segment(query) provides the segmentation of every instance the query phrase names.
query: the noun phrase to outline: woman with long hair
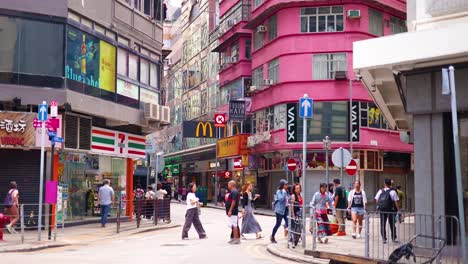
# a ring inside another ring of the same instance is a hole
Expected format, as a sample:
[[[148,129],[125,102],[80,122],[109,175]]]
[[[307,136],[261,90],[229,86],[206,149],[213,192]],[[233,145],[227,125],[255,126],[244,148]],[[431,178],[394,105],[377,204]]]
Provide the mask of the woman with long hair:
[[[286,216],[287,218],[287,201],[288,195],[287,191],[288,187],[288,183],[285,179],[281,180],[275,197],[274,206],[276,218],[276,223],[272,231],[271,238],[270,236],[270,241],[273,243],[277,243],[276,239],[275,241],[275,236],[277,231],[281,225],[282,221]],[[286,229],[287,227],[287,221],[286,223]]]
[[[367,200],[365,191],[361,189],[361,185],[360,181],[355,181],[354,185],[354,189],[349,193],[348,198],[348,208],[351,212],[352,219],[353,225],[353,232],[352,237],[355,239],[361,237],[361,233],[363,224],[363,220],[366,208]],[[356,233],[357,225],[356,227],[357,222],[359,224],[358,233]]]
[[[199,202],[199,198],[196,197],[195,192],[197,191],[197,187],[195,183],[190,183],[188,186],[188,192],[186,201],[187,205],[185,217],[185,223],[183,227],[182,236],[182,240],[188,240],[188,232],[193,224],[198,234],[200,239],[204,239],[207,238],[206,233],[202,225],[199,217],[198,208],[201,204]]]
[[[254,196],[252,195],[253,185],[250,183],[248,183],[243,186],[242,191],[242,208],[243,206],[242,214],[242,218],[241,237],[245,240],[244,234],[250,234],[255,233],[257,239],[261,239],[262,235],[261,234],[262,230],[258,222],[254,216],[253,211],[252,202],[260,196],[258,194]]]
[[[325,183],[320,183],[320,190],[314,194],[313,198],[310,204],[313,209],[315,209],[315,220],[317,224],[317,238],[320,243],[327,243],[329,239],[325,237],[332,235],[328,218],[327,211],[327,204],[330,209],[332,206],[332,200],[327,193],[327,189],[328,185]]]
[[[292,248],[296,247],[301,236],[302,224],[302,219],[303,201],[302,194],[301,196],[302,189],[301,185],[297,183],[293,187],[293,191],[291,197],[291,210],[290,208],[291,216],[291,229],[293,232],[290,236],[290,241]]]

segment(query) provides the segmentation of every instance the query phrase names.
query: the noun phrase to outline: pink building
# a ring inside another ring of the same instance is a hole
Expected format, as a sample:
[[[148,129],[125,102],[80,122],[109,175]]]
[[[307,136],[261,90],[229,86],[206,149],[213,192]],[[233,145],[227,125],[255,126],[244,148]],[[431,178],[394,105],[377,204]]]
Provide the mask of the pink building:
[[[297,1],[275,0],[222,0],[220,6],[219,43],[215,50],[220,52],[220,65],[219,80],[221,92],[220,102],[225,104],[218,111],[227,111],[229,100],[251,97],[250,119],[244,122],[244,131],[252,134],[248,143],[250,148],[249,167],[244,169],[242,179],[256,184],[266,206],[271,202],[279,180],[288,177],[289,181],[299,182],[300,170],[287,174],[284,169],[286,161],[292,157],[300,160],[302,147],[302,120],[298,115],[298,100],[305,94],[314,99],[314,118],[308,122],[307,187],[306,200],[310,200],[312,193],[318,190],[318,184],[325,181],[327,155],[330,162],[329,179],[340,178],[340,170],[332,165],[331,152],[340,147],[350,149],[350,134],[353,134],[353,156],[360,161],[360,173],[353,177],[345,175],[342,180],[347,188],[358,178],[364,185],[370,198],[382,186],[384,178],[390,177],[409,194],[405,206],[411,206],[413,198],[412,145],[403,143],[407,138],[399,132],[389,130],[380,109],[372,101],[365,88],[352,72],[352,42],[406,31],[406,0],[358,1]],[[327,135],[331,141],[330,156],[325,152],[323,140]],[[352,103],[350,108],[350,86],[352,86]]]

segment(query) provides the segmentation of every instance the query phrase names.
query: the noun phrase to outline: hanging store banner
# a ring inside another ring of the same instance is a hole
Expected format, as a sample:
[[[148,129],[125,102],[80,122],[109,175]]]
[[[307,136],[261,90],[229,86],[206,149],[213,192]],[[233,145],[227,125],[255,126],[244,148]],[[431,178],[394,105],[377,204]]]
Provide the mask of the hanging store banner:
[[[33,113],[9,112],[0,112],[0,148],[23,147],[33,147],[35,144],[35,135],[36,133],[33,125],[34,119],[37,115]]]
[[[238,156],[247,155],[248,153],[247,140],[249,136],[249,134],[242,134],[238,135],[218,140],[217,148],[218,158],[225,158]]]
[[[92,129],[92,139],[91,150],[96,153],[116,155],[125,157],[146,158],[145,147],[146,140],[145,136],[142,136],[105,129],[94,127]]]
[[[245,101],[237,100],[230,100],[229,103],[229,120],[234,121],[244,121],[246,118],[246,105]]]
[[[67,26],[67,44],[66,57],[65,74],[66,78],[88,86],[98,88],[110,92],[115,93],[116,87],[116,82],[115,78],[116,74],[116,47],[90,34],[70,26]]]
[[[287,104],[287,113],[286,118],[287,116],[287,120],[286,127],[287,125],[286,134],[287,142],[297,142],[297,111],[298,105],[294,103],[295,104]]]

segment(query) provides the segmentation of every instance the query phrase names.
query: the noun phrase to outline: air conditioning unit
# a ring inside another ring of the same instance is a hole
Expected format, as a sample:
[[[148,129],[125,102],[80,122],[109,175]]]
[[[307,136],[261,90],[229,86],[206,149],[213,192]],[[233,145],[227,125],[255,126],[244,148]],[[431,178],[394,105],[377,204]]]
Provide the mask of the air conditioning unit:
[[[269,30],[267,30],[267,26],[263,25],[261,25],[257,27],[257,32],[260,33],[265,33]]]
[[[336,71],[334,72],[333,73],[333,79],[338,80],[347,80],[347,78],[346,71]]]
[[[231,57],[231,62],[233,63],[237,63],[239,60],[239,58],[237,57]]]
[[[160,106],[160,119],[161,123],[166,124],[170,124],[170,108],[167,106]]]
[[[158,104],[146,103],[144,105],[144,118],[146,119],[160,121],[160,107]]]
[[[225,64],[229,64],[232,63],[232,58],[230,57],[225,57],[224,62]]]
[[[227,23],[228,26],[231,27],[237,24],[237,20],[235,19],[230,19],[232,20],[228,20]]]
[[[361,17],[361,15],[360,10],[348,10],[347,13],[347,17],[353,19],[357,19]]]
[[[274,80],[272,79],[265,79],[264,81],[264,85],[273,85],[274,84]]]
[[[253,92],[257,91],[258,90],[258,86],[250,86],[250,91]]]

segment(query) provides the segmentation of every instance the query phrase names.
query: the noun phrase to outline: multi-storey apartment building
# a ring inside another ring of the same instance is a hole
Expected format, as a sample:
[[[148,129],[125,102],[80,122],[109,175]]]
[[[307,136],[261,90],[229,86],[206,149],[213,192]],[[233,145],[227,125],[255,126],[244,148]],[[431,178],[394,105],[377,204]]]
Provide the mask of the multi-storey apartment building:
[[[27,1],[0,1],[0,121],[0,197],[6,194],[9,181],[16,181],[21,191],[21,202],[27,204],[38,204],[41,133],[39,129],[35,129],[38,106],[42,101],[57,102],[60,127],[56,133],[66,141],[56,144],[55,154],[51,156],[50,141],[46,141],[46,180],[58,180],[67,210],[64,217],[68,220],[82,220],[99,210],[94,202],[97,189],[105,178],[110,179],[117,198],[132,198],[135,168],[145,161],[145,136],[169,121],[168,108],[159,106],[160,90],[163,4],[158,0],[140,0],[136,1],[108,0],[103,1],[57,0]],[[38,212],[36,207],[26,208],[28,214]],[[130,203],[126,213],[132,214]]]
[[[352,70],[353,42],[406,32],[406,1],[319,1],[225,0],[220,3],[219,42],[215,49],[219,54],[220,67],[219,78],[221,101],[217,111],[227,112],[229,100],[243,98],[251,115],[251,124],[243,130],[252,134],[246,143],[249,148],[248,164],[243,170],[234,173],[234,178],[244,182],[252,182],[257,186],[263,204],[270,205],[278,183],[283,178],[296,182],[301,175],[300,166],[307,166],[306,191],[306,201],[310,200],[312,193],[318,190],[319,183],[325,181],[327,158],[330,164],[330,179],[340,177],[340,170],[335,167],[324,148],[323,140],[328,136],[331,141],[330,152],[340,147],[351,149],[350,139],[352,134],[353,157],[359,159],[360,167],[358,176],[343,176],[345,186],[349,188],[354,179],[360,179],[369,195],[368,200],[373,202],[372,196],[382,185],[385,177],[391,177],[409,193],[407,206],[411,205],[413,198],[413,179],[411,167],[412,146],[401,141],[399,132],[390,129],[387,122],[361,82],[357,80]],[[314,99],[314,118],[308,121],[307,142],[307,164],[301,164],[292,175],[285,171],[286,162],[290,157],[301,161],[302,139],[302,120],[298,115],[298,100],[305,94]],[[241,153],[234,153],[221,159],[231,164]],[[234,124],[230,131],[236,133]],[[350,101],[350,88],[353,92]]]

